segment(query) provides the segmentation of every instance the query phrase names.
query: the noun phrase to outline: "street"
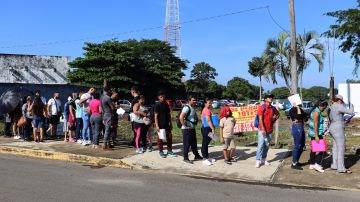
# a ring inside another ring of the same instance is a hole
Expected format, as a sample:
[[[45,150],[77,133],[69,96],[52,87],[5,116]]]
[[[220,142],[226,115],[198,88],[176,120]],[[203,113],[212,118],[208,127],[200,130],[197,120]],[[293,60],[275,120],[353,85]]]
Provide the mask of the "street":
[[[325,190],[314,190],[285,187],[277,187],[228,182],[222,182],[172,175],[111,168],[103,168],[86,165],[69,163],[60,161],[53,161],[34,159],[10,155],[6,155],[0,154],[0,202],[17,201],[113,201],[224,201],[341,201],[360,201],[360,192]]]

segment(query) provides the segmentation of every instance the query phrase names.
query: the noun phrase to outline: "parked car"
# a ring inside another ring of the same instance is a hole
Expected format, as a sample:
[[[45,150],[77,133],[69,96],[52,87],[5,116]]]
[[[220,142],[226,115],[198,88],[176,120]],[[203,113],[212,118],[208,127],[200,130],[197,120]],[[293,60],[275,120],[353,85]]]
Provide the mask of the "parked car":
[[[182,109],[187,102],[185,101],[187,100],[175,100],[174,104],[173,105],[173,109],[176,110]]]
[[[129,113],[131,108],[131,102],[127,100],[119,100],[119,104],[121,108],[125,110],[125,112]]]
[[[307,116],[308,117],[310,117],[311,111],[312,113],[313,106],[314,106],[312,101],[303,101],[303,105],[302,110],[303,108],[304,112]],[[285,114],[288,119],[290,119],[289,112],[291,108],[290,108],[286,110],[285,109]]]
[[[248,105],[251,106],[255,106],[260,104],[258,100],[250,100]]]
[[[212,108],[215,108],[213,109],[218,108],[220,107],[220,103],[216,100],[213,100],[212,104]]]

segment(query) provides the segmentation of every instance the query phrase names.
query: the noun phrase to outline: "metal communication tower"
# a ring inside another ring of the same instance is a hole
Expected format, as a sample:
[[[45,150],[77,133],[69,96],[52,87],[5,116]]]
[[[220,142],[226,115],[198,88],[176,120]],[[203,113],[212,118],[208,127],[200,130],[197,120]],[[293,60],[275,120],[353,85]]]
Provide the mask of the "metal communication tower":
[[[181,57],[181,39],[180,34],[179,13],[179,4],[178,0],[166,0],[166,9],[165,30],[165,41],[169,43],[172,46],[176,48],[176,55],[180,57]]]

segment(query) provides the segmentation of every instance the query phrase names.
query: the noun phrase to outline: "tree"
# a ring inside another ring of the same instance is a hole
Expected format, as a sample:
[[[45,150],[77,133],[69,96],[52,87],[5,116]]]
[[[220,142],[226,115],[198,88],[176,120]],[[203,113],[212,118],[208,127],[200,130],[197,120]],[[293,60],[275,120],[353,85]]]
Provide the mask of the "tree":
[[[261,100],[262,92],[262,77],[264,74],[265,61],[264,58],[260,57],[253,57],[248,63],[248,67],[249,67],[248,71],[251,75],[255,77],[259,77],[259,100]]]
[[[213,84],[215,78],[218,74],[216,71],[216,69],[207,63],[203,62],[202,62],[195,64],[191,72],[191,78],[187,83],[187,92],[190,92],[195,93],[202,97],[206,97],[213,93],[209,88],[209,87],[211,83],[214,88],[214,82]]]
[[[351,58],[355,58],[355,67],[352,73],[357,76],[360,63],[360,0],[358,0],[357,8],[353,8],[346,10],[342,10],[331,12],[326,13],[326,15],[337,18],[336,24],[330,26],[330,30],[324,33],[325,36],[330,37],[334,37],[337,39],[342,40],[342,42],[339,46],[339,49],[344,52],[351,51]]]
[[[243,100],[252,99],[256,99],[257,96],[259,91],[258,90],[255,86],[251,84],[245,79],[237,77],[234,77],[234,78],[228,81],[225,93],[224,94],[225,97],[233,99],[239,99]]]
[[[276,99],[285,99],[289,97],[290,93],[289,94],[289,89],[286,87],[278,87],[280,88],[275,88],[269,93],[273,94]]]
[[[69,63],[70,67],[74,70],[67,75],[71,82],[91,86],[102,86],[104,78],[106,79],[109,86],[123,93],[128,93],[131,86],[135,85],[139,86],[143,94],[151,99],[154,98],[159,88],[166,91],[169,95],[173,94],[182,93],[185,89],[181,80],[184,75],[182,71],[187,68],[186,63],[188,62],[177,57],[172,47],[165,42],[154,39],[152,40],[129,40],[121,42],[116,40],[105,41],[102,43],[85,43],[84,50],[85,50],[84,57],[80,57]]]
[[[297,61],[298,66],[297,70],[298,72],[300,84],[300,96],[302,99],[302,78],[304,70],[307,68],[310,63],[312,58],[314,58],[317,62],[319,66],[317,67],[320,73],[323,69],[323,62],[325,54],[324,45],[320,42],[316,33],[317,32],[307,32],[302,35],[298,35],[297,40],[297,54],[298,54],[297,58],[298,62]]]
[[[346,83],[360,83],[360,80],[353,80],[350,79],[346,80]]]

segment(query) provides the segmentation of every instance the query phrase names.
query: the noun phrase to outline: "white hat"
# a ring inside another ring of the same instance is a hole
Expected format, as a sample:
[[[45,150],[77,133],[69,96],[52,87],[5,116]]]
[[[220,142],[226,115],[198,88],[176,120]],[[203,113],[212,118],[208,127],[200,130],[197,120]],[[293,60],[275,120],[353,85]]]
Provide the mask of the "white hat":
[[[337,98],[343,101],[343,96],[339,94],[338,94],[334,96],[336,97],[334,98]]]
[[[72,99],[70,95],[67,100],[70,101],[72,101],[70,100]]]

